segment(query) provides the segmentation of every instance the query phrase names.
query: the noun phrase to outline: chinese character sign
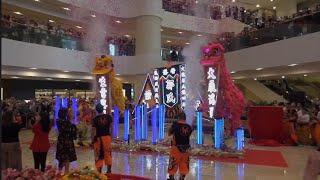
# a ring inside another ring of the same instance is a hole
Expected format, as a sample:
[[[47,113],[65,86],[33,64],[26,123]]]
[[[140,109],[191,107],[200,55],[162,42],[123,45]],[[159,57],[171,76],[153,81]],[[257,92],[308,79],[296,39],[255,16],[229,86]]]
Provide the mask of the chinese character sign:
[[[166,106],[171,108],[180,103],[180,94],[179,96],[180,88],[180,70],[179,65],[178,65],[167,68],[160,68],[155,72],[159,72],[158,76],[160,77],[160,83],[162,103],[164,103]],[[155,84],[155,87],[158,87],[158,84]],[[157,83],[159,82],[154,82]]]
[[[97,76],[98,86],[98,91],[99,101],[100,103],[103,107],[103,113],[105,114],[107,113],[108,103],[109,105],[108,98],[108,85],[107,76]]]
[[[212,118],[213,118],[217,99],[217,92],[216,79],[217,81],[215,70],[213,67],[209,67],[207,71],[208,89],[207,88],[208,95],[209,113],[209,117]]]

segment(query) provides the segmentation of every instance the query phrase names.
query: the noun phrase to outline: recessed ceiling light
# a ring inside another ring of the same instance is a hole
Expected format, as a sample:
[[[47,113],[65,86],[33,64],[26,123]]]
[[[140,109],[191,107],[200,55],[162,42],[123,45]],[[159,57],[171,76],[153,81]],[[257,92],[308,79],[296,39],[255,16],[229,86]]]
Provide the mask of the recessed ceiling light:
[[[244,10],[245,14],[247,11],[248,10]]]
[[[264,68],[258,68],[255,70],[259,71],[263,69]]]
[[[184,33],[180,31],[177,33],[182,34]]]
[[[21,15],[23,15],[21,12],[17,11],[15,12],[14,13],[14,14]]]
[[[123,23],[119,20],[114,21],[119,24],[121,23]]]
[[[271,0],[269,1],[273,2],[273,0]]]
[[[280,77],[283,79],[286,77],[284,76]]]
[[[199,34],[196,36],[200,37],[203,35]]]
[[[233,4],[235,1],[236,0],[232,0]]]
[[[40,0],[33,0],[36,2],[40,2]]]
[[[161,27],[161,32],[164,31]]]
[[[302,76],[306,77],[309,75],[305,74]]]
[[[277,9],[276,8],[276,6],[273,6],[273,10]]]
[[[17,79],[21,77],[13,76],[10,78]]]
[[[69,71],[62,71],[66,73],[71,72]]]
[[[232,74],[237,73],[234,71],[229,72]]]
[[[165,42],[169,43],[173,41],[168,40]]]
[[[64,10],[68,11],[72,10],[71,9],[67,7],[63,7]]]
[[[257,81],[257,78],[254,78],[255,81]]]
[[[257,4],[256,7],[259,8],[260,6],[261,5]]]
[[[191,43],[187,42],[184,44],[188,45]]]
[[[54,80],[51,78],[44,78],[47,80]]]
[[[82,29],[82,27],[77,25],[76,28],[81,29]]]
[[[74,80],[77,82],[82,81],[80,80]]]
[[[195,2],[197,5],[198,1],[198,0],[196,0]]]
[[[120,76],[120,74],[116,74],[116,76]]]
[[[127,34],[123,36],[130,38],[129,37],[131,36]]]
[[[56,22],[53,20],[49,19],[50,24],[51,23]]]
[[[34,70],[38,69],[34,67],[33,68],[29,68],[29,69]]]
[[[288,65],[288,66],[292,67],[297,65],[299,64],[292,64]]]
[[[91,14],[91,17],[95,18],[97,16],[95,14]]]

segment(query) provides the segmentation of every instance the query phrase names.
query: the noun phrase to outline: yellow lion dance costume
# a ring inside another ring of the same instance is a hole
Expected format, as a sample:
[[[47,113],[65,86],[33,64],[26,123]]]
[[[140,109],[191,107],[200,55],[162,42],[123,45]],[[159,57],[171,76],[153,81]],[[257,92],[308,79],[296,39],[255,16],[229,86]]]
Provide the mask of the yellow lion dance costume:
[[[99,58],[96,58],[96,62],[95,67],[93,70],[93,74],[98,75],[103,75],[101,74],[108,75],[110,80],[111,86],[112,105],[115,106],[117,106],[121,112],[124,112],[125,106],[125,97],[123,96],[122,89],[122,84],[119,80],[115,78],[115,74],[113,62],[112,58],[103,55]]]

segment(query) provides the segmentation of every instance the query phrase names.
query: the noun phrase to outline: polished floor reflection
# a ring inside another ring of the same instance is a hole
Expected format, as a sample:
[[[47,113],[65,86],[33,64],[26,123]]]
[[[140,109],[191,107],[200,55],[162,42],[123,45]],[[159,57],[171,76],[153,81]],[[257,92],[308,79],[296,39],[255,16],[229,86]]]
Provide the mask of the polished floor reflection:
[[[312,147],[301,146],[295,147],[275,147],[271,148],[267,147],[259,147],[250,145],[246,148],[280,151],[283,155],[288,164],[288,168],[281,168],[265,166],[242,164],[215,162],[196,159],[191,159],[190,166],[190,172],[186,179],[191,180],[210,180],[214,179],[219,180],[300,180],[302,177],[303,171],[306,164],[308,154],[309,154],[315,149]],[[126,153],[119,153],[113,152],[113,172],[116,173],[127,174],[146,177],[157,180],[165,180],[167,175],[168,156],[156,155],[158,156],[150,155],[142,155]],[[31,139],[32,141],[32,133],[28,130],[20,132],[21,143],[23,150],[23,167],[33,167],[32,152],[28,149]],[[85,166],[93,166],[94,164],[93,152],[88,148],[77,148],[78,161],[73,163],[71,167],[75,168]],[[48,164],[56,164],[55,158],[55,144],[53,144],[49,152],[48,159]],[[55,142],[56,136],[52,132],[50,137],[53,142]]]

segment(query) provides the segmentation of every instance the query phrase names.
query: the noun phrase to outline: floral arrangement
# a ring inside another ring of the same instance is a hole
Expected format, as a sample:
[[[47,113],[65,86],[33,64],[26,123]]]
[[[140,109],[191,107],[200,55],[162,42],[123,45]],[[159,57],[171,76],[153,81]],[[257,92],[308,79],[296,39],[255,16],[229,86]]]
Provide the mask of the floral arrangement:
[[[76,170],[71,172],[67,174],[62,177],[62,180],[106,180],[108,179],[106,175],[102,174],[97,171],[92,169],[93,168],[86,167],[80,170]]]
[[[45,172],[40,172],[42,171],[36,169],[30,168],[23,169],[22,171],[17,171],[19,170],[9,168],[3,171],[2,172],[2,176],[4,180],[26,180],[24,179],[33,180],[56,180],[61,179],[61,175],[59,171],[55,168],[52,166],[47,166],[45,170]]]

